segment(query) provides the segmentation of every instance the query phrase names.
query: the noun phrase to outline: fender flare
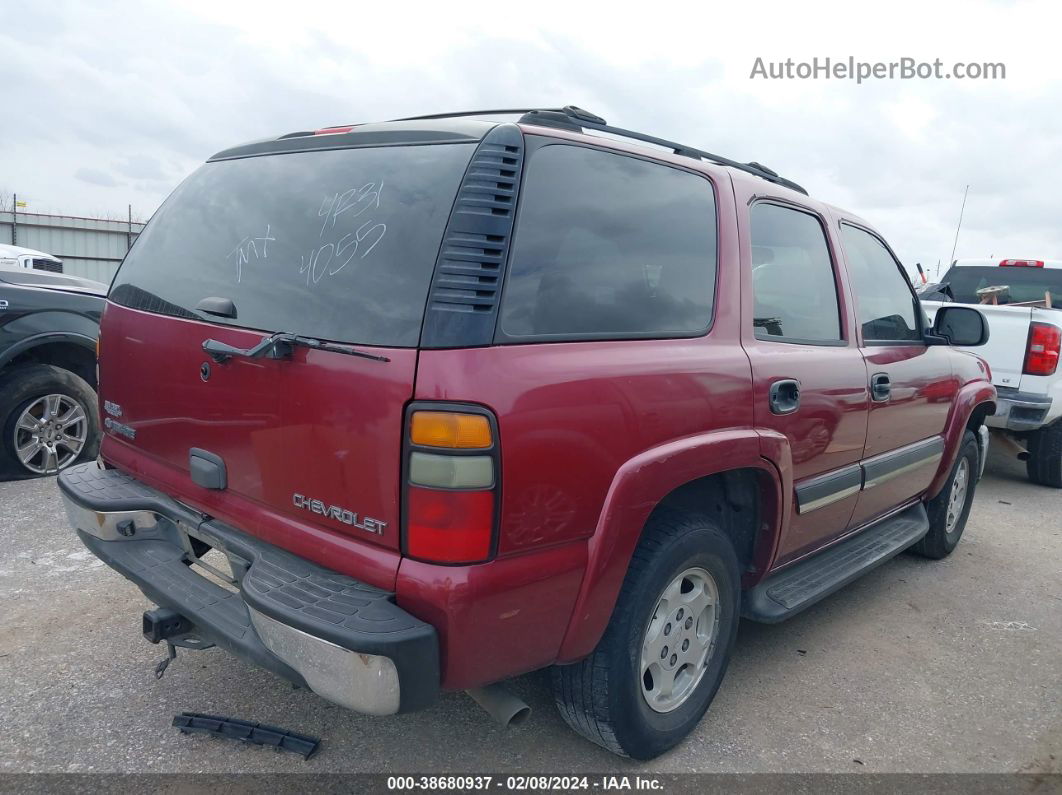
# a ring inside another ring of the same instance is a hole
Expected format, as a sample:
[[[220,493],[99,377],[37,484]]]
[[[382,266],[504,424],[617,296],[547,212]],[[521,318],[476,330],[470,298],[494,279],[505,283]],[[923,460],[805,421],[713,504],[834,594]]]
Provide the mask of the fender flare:
[[[95,355],[96,345],[96,340],[92,337],[74,332],[45,332],[24,339],[10,347],[0,355],[0,368],[6,367],[9,362],[23,353],[45,344],[60,342],[66,342],[76,344],[89,350]]]
[[[769,497],[774,516],[762,525],[758,534],[768,542],[757,546],[757,562],[774,556],[779,532],[791,507],[792,469],[785,437],[778,434],[785,448],[780,450],[775,435],[749,427],[709,432],[671,441],[645,451],[629,460],[619,468],[609,488],[593,535],[588,539],[586,571],[557,657],[558,663],[571,662],[587,656],[598,643],[610,619],[633,553],[645,524],[654,508],[673,490],[700,478],[736,469],[756,469],[774,486],[774,493]],[[762,445],[779,455],[780,461],[764,458]]]
[[[938,495],[945,486],[969,420],[975,410],[986,403],[994,406],[997,395],[995,387],[988,382],[978,381],[965,384],[959,389],[953,401],[943,435],[945,443],[943,455],[937,471],[926,492],[926,499],[931,499]]]

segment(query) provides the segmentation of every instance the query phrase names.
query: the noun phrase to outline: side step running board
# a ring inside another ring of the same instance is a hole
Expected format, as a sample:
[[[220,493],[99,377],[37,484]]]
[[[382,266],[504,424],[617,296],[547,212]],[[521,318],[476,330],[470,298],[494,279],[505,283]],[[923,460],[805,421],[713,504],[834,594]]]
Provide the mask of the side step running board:
[[[919,503],[866,529],[854,536],[774,574],[745,594],[742,613],[744,617],[764,623],[775,623],[791,617],[890,559],[920,540],[929,531],[929,522],[924,505]]]

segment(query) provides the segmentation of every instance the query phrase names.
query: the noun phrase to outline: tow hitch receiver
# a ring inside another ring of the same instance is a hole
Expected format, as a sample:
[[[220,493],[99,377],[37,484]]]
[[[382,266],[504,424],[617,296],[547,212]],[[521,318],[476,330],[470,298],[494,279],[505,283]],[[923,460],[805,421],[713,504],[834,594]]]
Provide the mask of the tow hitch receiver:
[[[192,629],[191,623],[177,612],[167,608],[159,608],[149,611],[145,611],[143,615],[143,634],[149,642],[156,644],[164,640],[189,633]]]
[[[156,679],[162,678],[168,666],[176,657],[176,646],[198,649],[206,649],[212,647],[213,643],[205,642],[193,635],[194,627],[189,620],[170,608],[158,608],[144,612],[142,621],[143,633],[146,639],[153,644],[165,641],[167,645],[167,656],[156,665],[155,672]]]

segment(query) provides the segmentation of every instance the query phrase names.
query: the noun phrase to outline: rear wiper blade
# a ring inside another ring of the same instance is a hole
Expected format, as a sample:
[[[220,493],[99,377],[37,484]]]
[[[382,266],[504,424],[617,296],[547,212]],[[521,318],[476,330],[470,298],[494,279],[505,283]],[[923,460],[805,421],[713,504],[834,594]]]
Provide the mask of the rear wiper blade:
[[[383,362],[390,362],[389,358],[381,355],[368,353],[349,346],[321,341],[317,339],[295,335],[285,335],[282,341],[294,346],[298,346],[338,353]]]
[[[369,353],[347,346],[327,342],[286,332],[280,332],[265,336],[257,345],[246,349],[233,346],[211,339],[203,340],[202,349],[218,363],[222,363],[233,357],[281,359],[290,356],[294,347],[298,346],[344,354],[384,362],[391,361],[388,357]]]

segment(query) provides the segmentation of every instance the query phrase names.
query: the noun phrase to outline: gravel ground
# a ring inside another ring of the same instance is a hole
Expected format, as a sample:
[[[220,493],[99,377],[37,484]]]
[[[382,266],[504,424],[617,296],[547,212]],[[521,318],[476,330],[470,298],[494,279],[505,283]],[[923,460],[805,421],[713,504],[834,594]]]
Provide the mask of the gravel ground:
[[[532,717],[518,729],[501,730],[464,694],[449,694],[425,712],[380,720],[348,712],[218,651],[182,652],[160,682],[152,671],[165,651],[142,640],[139,614],[150,605],[137,589],[89,555],[69,529],[53,479],[0,483],[0,506],[6,541],[0,556],[0,772],[140,772],[619,772],[1060,772],[1062,742],[1062,493],[1027,483],[1023,466],[994,452],[960,547],[948,560],[933,563],[905,554],[787,623],[771,627],[743,622],[729,673],[708,715],[686,743],[648,764],[619,759],[571,734],[552,706],[547,674],[540,672],[513,681],[510,687],[533,707]],[[269,723],[323,738],[322,751],[312,760],[201,736],[181,736],[169,723],[181,710],[220,714]]]

